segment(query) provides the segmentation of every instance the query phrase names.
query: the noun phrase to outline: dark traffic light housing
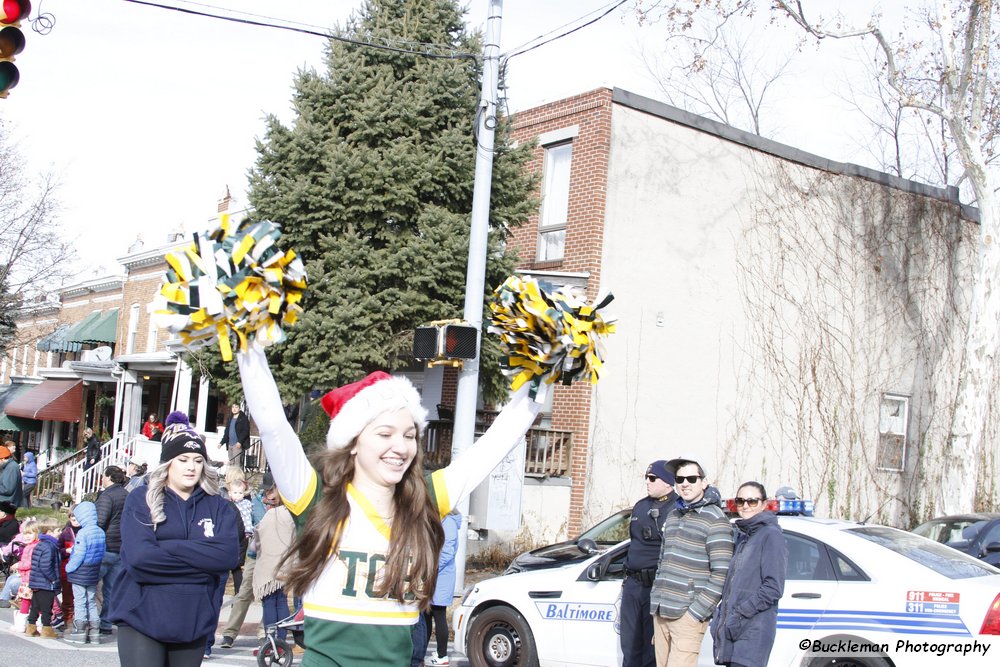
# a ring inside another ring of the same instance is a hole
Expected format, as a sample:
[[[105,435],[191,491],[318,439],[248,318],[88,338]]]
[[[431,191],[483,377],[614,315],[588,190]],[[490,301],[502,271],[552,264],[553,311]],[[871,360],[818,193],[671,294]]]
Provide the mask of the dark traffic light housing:
[[[429,366],[444,365],[461,366],[464,360],[476,358],[478,351],[478,329],[458,319],[433,322],[426,326],[417,327],[414,332],[413,356],[418,359],[427,361]]]
[[[19,80],[19,72],[17,67],[14,63],[15,57],[23,51],[26,41],[23,33],[20,28],[20,21],[28,17],[31,8],[29,0],[0,0],[0,98],[6,98],[9,90],[15,87]]]

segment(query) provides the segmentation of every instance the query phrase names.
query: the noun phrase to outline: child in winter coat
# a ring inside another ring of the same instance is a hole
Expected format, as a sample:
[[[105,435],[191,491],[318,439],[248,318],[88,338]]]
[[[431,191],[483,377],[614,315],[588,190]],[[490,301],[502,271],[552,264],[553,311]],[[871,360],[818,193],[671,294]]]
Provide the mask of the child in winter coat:
[[[68,520],[58,538],[58,544],[60,549],[61,565],[61,580],[62,594],[61,605],[65,624],[67,629],[71,628],[74,615],[74,603],[72,583],[67,579],[66,568],[80,525],[71,512]]]
[[[32,593],[29,583],[33,552],[38,543],[39,528],[38,522],[25,520],[22,524],[21,532],[14,540],[23,544],[17,568],[20,580],[17,596],[19,606],[11,630],[17,632],[24,632],[27,618],[30,608]]]
[[[66,637],[67,641],[80,644],[93,643],[100,643],[99,628],[100,624],[99,611],[96,602],[96,590],[106,546],[105,532],[98,525],[96,508],[93,502],[85,501],[78,504],[73,510],[73,515],[81,525],[66,569],[67,576],[73,587],[73,593],[77,611],[72,630]]]
[[[36,487],[38,471],[34,453],[29,451],[24,454],[24,460],[22,470],[22,491],[23,503],[25,507],[32,507],[31,498],[33,492]]]
[[[55,596],[61,585],[60,570],[60,560],[57,536],[60,529],[59,523],[55,519],[47,518],[38,522],[39,536],[31,555],[31,567],[28,580],[31,591],[31,603],[24,634],[31,637],[40,636],[47,638],[59,638],[51,626],[53,603]],[[41,621],[41,631],[35,626],[39,616]]]
[[[289,611],[282,573],[280,567],[285,555],[295,538],[295,525],[291,514],[285,506],[279,506],[267,511],[257,528],[256,539],[256,563],[253,574],[253,588],[254,596],[261,599],[263,610],[262,624],[266,627],[276,623],[289,615]],[[277,632],[278,639],[284,641],[287,635],[287,629],[279,628]]]
[[[252,510],[252,505],[249,495],[249,485],[242,477],[231,482],[228,488],[229,498],[240,515],[244,529],[240,536],[240,561],[238,567],[230,572],[233,583],[234,591],[238,592],[242,583],[243,575],[242,569],[245,562],[248,545],[253,533]]]

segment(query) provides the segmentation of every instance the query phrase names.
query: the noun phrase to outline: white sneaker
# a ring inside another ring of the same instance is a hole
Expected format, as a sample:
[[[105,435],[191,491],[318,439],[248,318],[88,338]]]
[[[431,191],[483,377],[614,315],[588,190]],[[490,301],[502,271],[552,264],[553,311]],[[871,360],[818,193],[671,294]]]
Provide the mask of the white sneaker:
[[[442,657],[433,656],[426,661],[425,665],[432,667],[448,667],[450,663],[449,662],[449,658],[446,654],[446,656]]]

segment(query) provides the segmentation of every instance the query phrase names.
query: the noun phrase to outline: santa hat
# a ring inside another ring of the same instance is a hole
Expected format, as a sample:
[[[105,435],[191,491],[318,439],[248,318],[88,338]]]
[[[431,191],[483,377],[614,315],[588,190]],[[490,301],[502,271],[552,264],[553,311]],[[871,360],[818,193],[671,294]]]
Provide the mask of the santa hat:
[[[348,446],[361,431],[380,414],[405,408],[410,412],[418,432],[422,433],[426,423],[427,410],[422,406],[420,396],[410,381],[403,377],[393,376],[377,370],[361,380],[330,391],[321,400],[322,406],[330,417],[330,424],[327,436],[327,448],[342,448]]]

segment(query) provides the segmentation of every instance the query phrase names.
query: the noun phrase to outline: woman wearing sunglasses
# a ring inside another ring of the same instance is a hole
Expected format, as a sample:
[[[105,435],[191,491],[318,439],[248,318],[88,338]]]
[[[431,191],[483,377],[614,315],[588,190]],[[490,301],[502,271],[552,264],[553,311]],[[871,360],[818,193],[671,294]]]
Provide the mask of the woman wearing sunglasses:
[[[721,601],[712,621],[713,642],[715,664],[745,667],[762,667],[766,665],[775,637],[778,603],[783,593],[787,558],[784,538],[774,513],[764,510],[767,495],[763,486],[757,482],[747,482],[739,487],[735,501],[739,518],[735,523],[736,530],[734,553],[723,589]]]

